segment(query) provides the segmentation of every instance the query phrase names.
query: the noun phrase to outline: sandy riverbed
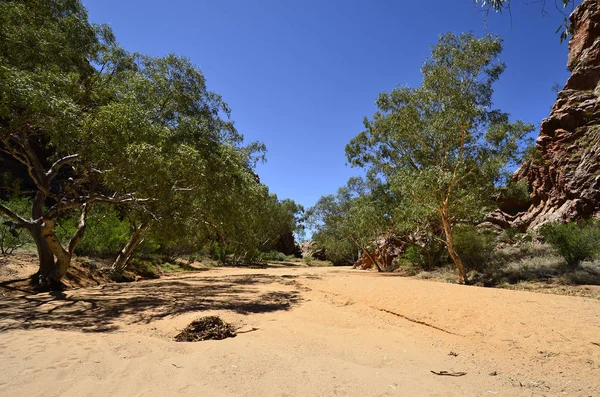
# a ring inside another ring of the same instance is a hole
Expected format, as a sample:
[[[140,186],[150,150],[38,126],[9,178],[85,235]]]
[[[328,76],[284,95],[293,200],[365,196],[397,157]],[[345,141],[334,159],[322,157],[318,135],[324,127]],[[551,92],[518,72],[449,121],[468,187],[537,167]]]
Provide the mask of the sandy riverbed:
[[[57,293],[5,297],[0,300],[0,395],[5,396],[452,396],[600,396],[600,301],[593,299],[444,284],[346,269],[293,267],[280,269],[220,269],[175,275],[151,281],[100,286]],[[175,343],[172,338],[193,319],[213,313],[237,325],[241,331],[236,338],[194,343]],[[467,372],[461,377],[439,376],[430,371]]]

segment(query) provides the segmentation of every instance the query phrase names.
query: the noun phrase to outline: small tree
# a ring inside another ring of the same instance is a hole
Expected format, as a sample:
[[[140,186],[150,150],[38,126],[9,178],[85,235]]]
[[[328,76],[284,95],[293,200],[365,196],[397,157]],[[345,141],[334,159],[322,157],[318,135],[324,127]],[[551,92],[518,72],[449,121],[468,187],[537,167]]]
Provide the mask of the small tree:
[[[402,87],[380,95],[377,103],[379,110],[371,120],[365,119],[366,130],[353,139],[346,147],[347,157],[353,166],[368,166],[370,173],[380,175],[388,181],[395,192],[403,197],[402,212],[407,221],[423,219],[433,214],[439,219],[444,233],[444,242],[457,268],[460,282],[467,282],[466,270],[455,248],[453,228],[458,221],[477,219],[490,204],[489,198],[504,174],[503,171],[517,159],[519,144],[526,134],[533,130],[533,126],[519,121],[511,123],[507,114],[492,107],[492,86],[504,70],[504,64],[497,60],[502,48],[500,38],[489,36],[479,39],[471,34],[450,34],[443,35],[432,51],[431,57],[422,68],[423,82],[420,88]]]

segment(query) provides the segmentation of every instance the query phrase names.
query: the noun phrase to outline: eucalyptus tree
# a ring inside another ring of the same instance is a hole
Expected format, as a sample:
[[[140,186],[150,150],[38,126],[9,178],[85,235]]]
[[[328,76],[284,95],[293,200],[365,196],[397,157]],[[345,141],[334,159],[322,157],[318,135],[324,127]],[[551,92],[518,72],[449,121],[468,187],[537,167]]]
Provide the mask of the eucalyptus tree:
[[[219,249],[220,259],[234,263],[247,262],[252,262],[260,259],[261,253],[272,250],[276,242],[282,235],[301,231],[303,226],[303,208],[290,199],[281,200],[274,194],[269,192],[268,187],[258,181],[253,172],[235,174],[221,182],[224,189],[204,198],[202,223],[212,235],[212,240]]]
[[[233,178],[244,183],[252,177],[252,157],[261,155],[264,148],[260,143],[242,147],[242,137],[235,129],[229,118],[229,109],[219,95],[207,90],[204,76],[189,60],[172,55],[162,58],[155,58],[133,54],[131,66],[110,77],[114,97],[104,105],[98,107],[83,124],[84,157],[89,160],[88,167],[94,169],[103,186],[118,195],[134,194],[139,198],[129,204],[133,213],[132,233],[130,241],[119,254],[113,266],[118,270],[123,268],[142,239],[142,234],[151,225],[158,232],[170,233],[174,230],[184,230],[190,219],[197,218],[202,211],[202,196],[216,196],[219,189],[227,195],[227,180]]]
[[[172,55],[160,58],[128,53],[119,48],[108,27],[89,24],[84,7],[75,0],[0,2],[0,150],[22,164],[36,189],[30,217],[23,217],[0,203],[0,214],[11,221],[14,227],[28,229],[36,244],[40,260],[39,281],[43,285],[57,283],[66,273],[78,243],[84,235],[89,207],[98,203],[125,206],[135,221],[131,241],[114,263],[122,267],[141,240],[140,234],[151,225],[165,230],[193,216],[189,211],[203,202],[200,197],[210,195],[221,188],[220,181],[231,177],[247,180],[252,155],[264,148],[259,144],[242,147],[242,138],[229,118],[229,109],[220,96],[208,90],[203,74],[187,59]],[[55,230],[59,217],[77,210],[80,215],[77,230],[65,247],[56,235]]]
[[[351,178],[346,185],[337,190],[337,194],[321,197],[315,205],[307,211],[307,217],[311,226],[315,231],[313,238],[317,245],[326,249],[328,257],[335,262],[355,262],[363,253],[369,257],[379,272],[387,267],[372,254],[377,248],[378,240],[393,232],[391,222],[390,201],[386,191],[376,180],[365,180],[361,178]]]
[[[379,109],[371,119],[364,118],[365,130],[350,141],[346,148],[347,159],[354,166],[366,167],[370,173],[379,175],[391,185],[393,190],[404,197],[402,204],[405,219],[417,221],[433,215],[440,221],[444,234],[444,242],[457,268],[460,282],[467,282],[466,271],[454,247],[453,228],[456,223],[476,218],[487,208],[491,194],[507,168],[517,161],[520,143],[533,126],[519,121],[510,123],[508,115],[492,107],[493,83],[497,81],[506,66],[498,59],[502,49],[500,38],[490,36],[478,38],[471,34],[456,35],[451,33],[441,37],[422,69],[423,80],[421,86],[416,88],[400,87],[379,96],[377,103]]]
[[[83,234],[88,205],[97,201],[127,201],[134,197],[109,197],[104,195],[89,194],[82,200],[74,200],[79,195],[71,177],[61,172],[65,166],[77,160],[80,154],[69,149],[80,129],[82,117],[89,108],[94,106],[93,85],[98,74],[93,65],[106,49],[114,45],[114,38],[108,28],[89,24],[84,7],[77,1],[57,1],[31,0],[29,1],[0,1],[0,150],[20,163],[28,175],[36,191],[30,217],[23,217],[0,204],[0,215],[13,221],[13,227],[24,228],[30,231],[37,246],[40,262],[40,282],[59,280],[69,265],[71,256]],[[79,207],[81,214],[79,226],[67,246],[63,247],[54,234],[56,219],[61,213]]]

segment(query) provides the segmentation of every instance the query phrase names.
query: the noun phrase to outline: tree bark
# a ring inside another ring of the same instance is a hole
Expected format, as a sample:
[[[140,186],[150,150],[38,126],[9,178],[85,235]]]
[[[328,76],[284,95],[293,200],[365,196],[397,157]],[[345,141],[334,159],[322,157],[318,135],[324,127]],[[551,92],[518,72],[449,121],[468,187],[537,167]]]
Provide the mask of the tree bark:
[[[455,249],[452,231],[450,222],[448,218],[445,214],[442,214],[442,224],[446,239],[446,244],[448,252],[453,261],[456,266],[458,273],[459,283],[464,284],[468,284],[468,281],[465,269],[463,264]]]
[[[38,285],[45,288],[51,288],[59,286],[61,280],[66,274],[70,266],[76,247],[83,237],[86,228],[87,204],[83,204],[82,211],[77,231],[71,239],[67,250],[63,247],[55,233],[56,223],[54,219],[42,219],[30,229],[32,235],[37,247],[40,265],[38,273]]]
[[[113,271],[122,272],[126,268],[133,253],[139,246],[143,241],[142,234],[149,228],[149,224],[143,222],[140,226],[136,226],[128,242],[125,246],[119,253],[117,257],[113,263],[111,267]]]
[[[38,286],[45,288],[55,286],[60,280],[55,268],[55,262],[53,253],[47,242],[43,237],[41,227],[40,225],[36,225],[29,229],[37,248],[39,264],[39,269],[36,275],[36,282]]]

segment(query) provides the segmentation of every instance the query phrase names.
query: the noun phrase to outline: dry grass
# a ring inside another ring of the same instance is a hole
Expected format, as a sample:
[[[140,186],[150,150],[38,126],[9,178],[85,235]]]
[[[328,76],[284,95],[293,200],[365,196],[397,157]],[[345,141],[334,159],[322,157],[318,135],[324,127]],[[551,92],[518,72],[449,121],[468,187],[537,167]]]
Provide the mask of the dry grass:
[[[584,263],[574,270],[568,268],[562,258],[550,247],[546,245],[529,243],[517,247],[511,246],[496,250],[491,263],[487,264],[482,272],[470,272],[469,276],[474,285],[520,290],[575,296],[579,296],[600,299],[600,260]],[[418,273],[414,278],[450,283],[457,283],[455,267],[449,266],[432,271]]]

